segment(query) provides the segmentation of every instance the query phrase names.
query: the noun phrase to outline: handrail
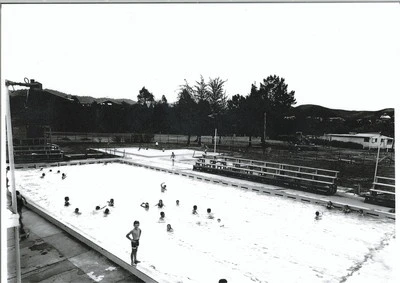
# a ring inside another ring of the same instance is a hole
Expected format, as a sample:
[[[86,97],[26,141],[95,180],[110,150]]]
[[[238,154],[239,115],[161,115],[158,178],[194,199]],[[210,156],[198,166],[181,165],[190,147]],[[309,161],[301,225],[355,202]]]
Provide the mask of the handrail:
[[[284,168],[268,167],[258,165],[250,164],[245,164],[247,166],[257,167],[262,169],[266,169],[273,170],[281,172],[286,172],[300,174],[314,176],[331,179],[337,179],[337,177],[335,176],[326,175],[311,173],[312,172],[297,171],[285,169]],[[232,163],[233,165],[237,164],[242,165],[244,165],[241,163]],[[242,167],[235,167],[235,165],[234,168],[244,168]],[[258,172],[266,172],[264,171],[255,171]],[[278,172],[277,174],[279,174]]]
[[[388,187],[395,188],[395,185],[382,183],[376,182],[372,183],[375,185],[384,186]]]
[[[329,185],[334,184],[334,182],[324,181],[315,179],[311,179],[294,176],[286,175],[281,175],[276,173],[266,172],[249,169],[235,167],[226,165],[225,168],[233,169],[235,170],[229,170],[229,171],[248,174],[250,172],[258,173],[260,176],[265,175],[276,176],[289,179],[294,179],[318,183],[329,184]],[[217,166],[215,165],[199,163],[196,162],[196,165],[203,167],[214,168]]]
[[[395,181],[395,178],[383,177],[379,176],[375,176],[376,180],[381,179],[386,180]]]
[[[306,175],[318,177],[330,179],[335,180],[333,179],[337,179],[337,175],[335,176],[320,174],[318,174],[319,169],[317,168],[313,168],[318,172],[314,173],[302,171],[296,171],[279,167],[274,167],[264,166],[248,163],[240,163],[232,162],[233,168],[243,168],[243,166],[247,166],[248,167],[250,166],[263,169],[272,170],[291,173],[297,174],[301,174]],[[205,159],[203,158],[199,158],[197,162],[200,162],[206,164]],[[210,163],[207,163],[207,164],[211,164],[211,162],[215,160],[213,159],[209,159]],[[221,161],[217,159],[216,162],[221,162]],[[291,165],[288,167],[297,167]],[[231,167],[230,166],[226,164],[223,166],[227,166]],[[234,166],[236,165],[241,165],[238,167]],[[256,171],[259,172],[266,172],[264,171]],[[217,165],[212,165],[215,166],[219,166]],[[280,163],[276,163],[274,164],[278,164]],[[281,165],[285,166],[284,164]],[[204,160],[204,162],[201,161]],[[265,163],[268,164],[268,162]]]
[[[258,160],[254,160],[241,158],[230,157],[222,156],[218,156],[219,159],[231,160],[240,160],[254,162],[262,163],[267,164],[273,164],[277,165],[290,166],[294,167],[320,171],[325,172],[335,173],[336,177],[339,172],[340,171],[324,169],[312,167],[302,166],[295,165],[282,163],[271,162]],[[212,159],[215,157],[213,156],[205,156],[203,158],[208,159]]]

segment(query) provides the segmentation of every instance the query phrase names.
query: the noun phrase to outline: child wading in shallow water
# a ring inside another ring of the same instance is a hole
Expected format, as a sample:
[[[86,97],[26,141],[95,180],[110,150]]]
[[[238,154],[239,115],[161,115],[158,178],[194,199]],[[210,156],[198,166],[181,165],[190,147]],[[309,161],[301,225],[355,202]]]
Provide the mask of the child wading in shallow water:
[[[140,223],[137,220],[133,222],[134,227],[126,236],[131,242],[132,251],[131,252],[131,265],[133,265],[138,263],[141,262],[137,260],[137,252],[139,244],[139,240],[141,235],[141,230],[139,227]],[[132,235],[132,238],[129,236]]]

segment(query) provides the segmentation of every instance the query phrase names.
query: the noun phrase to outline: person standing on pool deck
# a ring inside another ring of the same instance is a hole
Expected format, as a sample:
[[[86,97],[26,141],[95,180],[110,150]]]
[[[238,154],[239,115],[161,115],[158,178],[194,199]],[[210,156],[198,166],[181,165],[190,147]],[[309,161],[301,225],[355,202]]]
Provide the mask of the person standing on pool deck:
[[[22,214],[22,209],[27,202],[25,198],[22,195],[17,189],[16,194],[17,211],[19,215],[19,222],[20,226],[19,230],[21,234],[23,234],[25,233],[24,226],[22,220],[23,219]]]
[[[140,224],[139,221],[135,220],[133,224],[135,226],[134,227],[126,236],[131,242],[132,251],[131,252],[131,265],[133,265],[138,263],[141,262],[137,260],[137,252],[139,244],[139,240],[141,235],[141,230],[139,227]],[[130,235],[132,235],[132,238],[130,238]]]

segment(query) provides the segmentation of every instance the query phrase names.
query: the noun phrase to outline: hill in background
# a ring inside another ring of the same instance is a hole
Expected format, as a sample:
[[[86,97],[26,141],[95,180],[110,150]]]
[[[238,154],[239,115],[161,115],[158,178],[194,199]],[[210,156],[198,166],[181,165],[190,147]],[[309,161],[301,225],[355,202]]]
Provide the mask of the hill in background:
[[[82,105],[83,104],[91,104],[94,102],[101,103],[105,101],[111,101],[114,103],[120,104],[124,102],[132,105],[136,103],[137,102],[130,99],[118,99],[105,97],[101,98],[96,98],[89,96],[81,96],[66,94],[62,92],[54,90],[49,89],[45,89],[43,90],[65,98],[69,98],[76,97]]]

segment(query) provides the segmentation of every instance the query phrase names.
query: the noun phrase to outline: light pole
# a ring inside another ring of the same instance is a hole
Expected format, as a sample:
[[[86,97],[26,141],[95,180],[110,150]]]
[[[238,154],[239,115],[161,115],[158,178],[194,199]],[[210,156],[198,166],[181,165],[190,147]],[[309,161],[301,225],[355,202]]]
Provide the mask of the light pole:
[[[214,141],[214,153],[216,153],[216,149],[217,137],[217,122],[216,118],[217,114],[215,113],[213,113],[207,116],[213,119],[214,119],[215,123]]]
[[[216,149],[217,137],[217,127],[215,127],[214,143],[214,153],[216,153]]]

